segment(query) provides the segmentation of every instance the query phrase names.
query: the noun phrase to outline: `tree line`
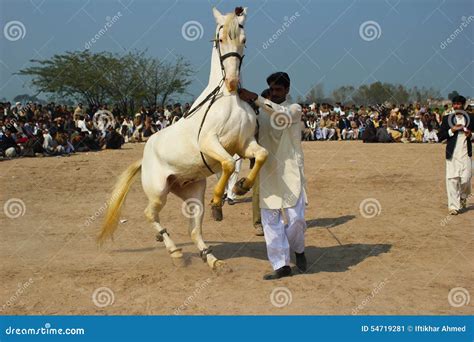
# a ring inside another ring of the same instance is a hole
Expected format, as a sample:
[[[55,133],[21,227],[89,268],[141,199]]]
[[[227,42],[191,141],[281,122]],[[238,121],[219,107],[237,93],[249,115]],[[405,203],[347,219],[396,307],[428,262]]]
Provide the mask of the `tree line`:
[[[192,74],[190,63],[182,57],[178,56],[175,61],[170,62],[148,57],[144,51],[136,51],[121,55],[105,52],[93,53],[87,50],[54,55],[51,59],[41,60],[34,59],[29,61],[35,65],[20,70],[17,74],[31,77],[31,84],[38,92],[35,97],[42,93],[49,94],[52,99],[60,98],[62,102],[70,101],[86,103],[91,106],[107,103],[118,104],[122,112],[132,114],[142,105],[153,107],[163,105],[173,96],[186,93],[186,88],[191,82],[189,78]]]
[[[305,97],[299,97],[298,102],[315,103],[324,103],[339,102],[347,104],[367,105],[376,104],[381,104],[387,102],[398,104],[414,102],[421,103],[426,103],[429,101],[442,100],[444,99],[439,90],[432,87],[416,87],[408,88],[401,84],[383,83],[378,81],[370,84],[364,84],[357,87],[350,85],[341,86],[333,90],[330,96],[326,96],[322,84],[318,84],[312,87]],[[458,91],[454,91],[447,96],[450,100]]]

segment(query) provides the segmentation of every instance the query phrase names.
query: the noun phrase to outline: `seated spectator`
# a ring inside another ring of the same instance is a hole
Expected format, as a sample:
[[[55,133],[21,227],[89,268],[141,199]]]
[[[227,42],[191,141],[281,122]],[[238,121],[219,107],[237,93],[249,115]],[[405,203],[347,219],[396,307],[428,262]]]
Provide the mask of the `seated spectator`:
[[[437,133],[433,128],[431,124],[428,124],[427,128],[425,130],[423,138],[423,142],[434,143],[438,142],[438,138]]]
[[[63,146],[58,144],[56,140],[52,137],[48,129],[44,129],[43,132],[43,152],[47,155],[53,156],[55,155],[59,155],[64,154],[65,150]]]
[[[364,131],[362,135],[362,139],[364,143],[372,143],[377,142],[377,129],[375,126],[374,117],[375,117],[372,113],[369,119],[367,119],[366,125]]]
[[[5,157],[9,158],[13,158],[19,156],[21,150],[20,149],[12,135],[12,131],[11,130],[7,128],[5,131],[4,135],[0,138],[0,151]]]
[[[106,137],[106,149],[120,149],[124,142],[124,140],[123,136],[113,129],[113,127],[109,127],[108,130]]]
[[[331,114],[325,116],[321,118],[320,125],[321,130],[322,140],[331,140],[335,134],[336,132],[336,128],[335,115]]]
[[[347,117],[346,119],[345,112],[341,111],[340,114],[340,118],[338,124],[338,140],[350,140],[353,135],[352,127],[351,123]]]
[[[393,140],[387,129],[387,128],[384,122],[380,120],[380,124],[378,128],[376,134],[377,142],[382,143],[389,143],[393,142]]]
[[[421,143],[423,140],[423,131],[415,124],[413,128],[411,130],[411,135],[410,142],[417,143]]]

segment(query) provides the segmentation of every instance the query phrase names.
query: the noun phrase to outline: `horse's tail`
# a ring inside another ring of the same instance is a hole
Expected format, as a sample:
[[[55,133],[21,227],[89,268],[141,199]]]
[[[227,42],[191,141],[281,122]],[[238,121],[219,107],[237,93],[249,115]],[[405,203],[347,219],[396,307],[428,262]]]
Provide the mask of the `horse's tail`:
[[[135,177],[141,168],[142,159],[140,159],[129,166],[120,176],[113,190],[111,198],[108,204],[104,222],[103,221],[102,229],[96,241],[101,245],[109,238],[112,238],[114,233],[118,227],[118,223],[122,206],[125,200],[127,194]]]

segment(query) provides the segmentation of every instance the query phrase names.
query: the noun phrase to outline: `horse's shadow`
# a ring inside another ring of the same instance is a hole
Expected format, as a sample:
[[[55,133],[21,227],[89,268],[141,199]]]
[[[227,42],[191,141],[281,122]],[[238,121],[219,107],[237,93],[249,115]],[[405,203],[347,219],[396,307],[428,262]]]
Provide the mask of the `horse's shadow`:
[[[363,261],[367,258],[389,252],[393,245],[387,244],[341,244],[328,247],[305,246],[305,252],[308,262],[308,269],[306,273],[333,272],[344,272]],[[214,255],[218,258],[224,260],[228,260],[245,257],[268,261],[265,243],[262,238],[262,241],[240,242],[206,241],[212,247]],[[343,224],[355,218],[355,215],[346,215],[335,218],[323,218],[307,220],[307,228],[332,228]],[[134,253],[147,252],[159,249],[164,249],[164,246],[138,248],[140,249],[122,249],[113,251],[120,253]],[[189,259],[198,255],[197,253],[184,253],[185,258]],[[177,247],[194,246],[192,242],[177,244]]]
[[[376,256],[390,251],[392,245],[388,244],[346,244],[326,247],[306,246],[305,252],[308,262],[308,269],[306,273],[312,274],[322,272],[344,272],[368,258]],[[224,260],[230,260],[244,257],[268,261],[266,247],[264,241],[256,242],[237,242],[207,241],[212,247],[214,255],[218,258]],[[114,252],[124,253],[137,252],[146,252],[165,248],[163,247],[147,247],[149,248],[115,250]],[[197,253],[192,252],[190,253],[184,253],[186,260],[195,257],[199,257]],[[176,244],[179,247],[194,245],[193,243]]]

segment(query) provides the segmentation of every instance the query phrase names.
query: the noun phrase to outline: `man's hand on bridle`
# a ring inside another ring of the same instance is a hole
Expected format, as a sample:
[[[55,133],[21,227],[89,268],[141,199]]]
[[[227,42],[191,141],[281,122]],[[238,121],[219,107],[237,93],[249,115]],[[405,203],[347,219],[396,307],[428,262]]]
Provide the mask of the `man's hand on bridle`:
[[[238,94],[241,100],[248,102],[253,102],[258,98],[258,94],[251,92],[244,88],[241,88],[238,90]]]

